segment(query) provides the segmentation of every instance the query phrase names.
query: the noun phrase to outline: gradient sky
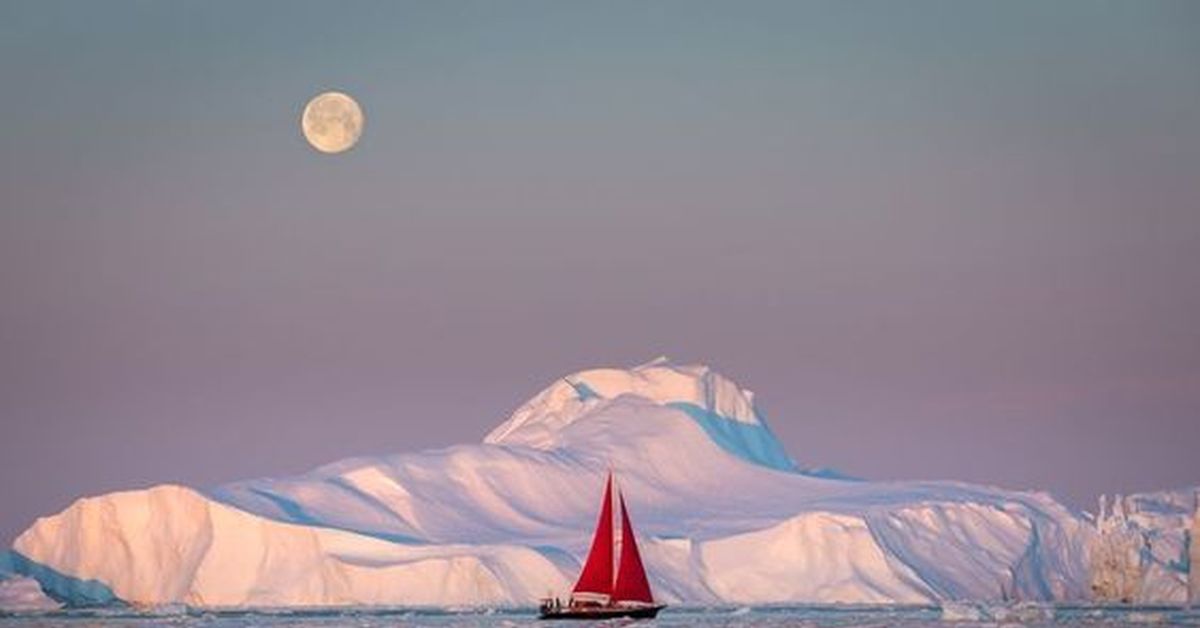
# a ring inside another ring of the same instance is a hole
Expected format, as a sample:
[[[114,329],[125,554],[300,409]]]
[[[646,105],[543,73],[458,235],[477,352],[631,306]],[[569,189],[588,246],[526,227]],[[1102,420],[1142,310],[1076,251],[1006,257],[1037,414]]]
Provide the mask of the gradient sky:
[[[796,461],[871,478],[949,478],[1050,491],[1074,506],[1091,507],[1097,495],[1200,483],[1200,3],[1075,1],[913,2],[279,2],[25,1],[0,4],[0,542],[83,495],[168,481],[204,487],[243,477],[290,474],[343,457],[476,442],[520,403],[559,376],[594,365],[635,365],[665,353],[680,362],[705,362],[754,391]],[[330,158],[307,148],[297,129],[305,100],[328,88],[355,94],[369,116],[361,144],[348,154]]]

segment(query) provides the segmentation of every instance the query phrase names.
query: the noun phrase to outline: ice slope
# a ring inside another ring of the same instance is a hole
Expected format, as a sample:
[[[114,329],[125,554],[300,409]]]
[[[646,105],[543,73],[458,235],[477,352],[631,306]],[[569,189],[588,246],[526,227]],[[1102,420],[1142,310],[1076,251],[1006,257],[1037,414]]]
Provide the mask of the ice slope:
[[[662,360],[631,369],[584,371],[559,380],[519,409],[480,444],[389,456],[345,460],[294,478],[241,481],[202,493],[170,486],[83,499],[57,515],[38,520],[14,545],[18,565],[60,599],[77,600],[74,582],[101,583],[119,600],[140,604],[267,605],[402,604],[455,606],[529,604],[548,592],[566,593],[585,551],[606,470],[615,469],[638,529],[651,581],[659,597],[672,602],[927,602],[950,599],[1087,599],[1087,551],[1094,529],[1045,494],[1014,492],[950,482],[861,482],[818,477],[797,471],[754,407],[752,394],[702,366],[676,366]]]
[[[15,543],[15,551],[79,580],[103,582],[119,600],[141,604],[183,603],[198,606],[255,606],[399,604],[414,605],[496,605],[520,603],[545,592],[527,588],[529,583],[560,588],[568,585],[561,569],[539,551],[524,546],[399,544],[327,528],[280,523],[216,502],[184,487],[165,485],[146,490],[117,493],[79,501],[60,516],[39,521]],[[73,598],[60,582],[45,582],[58,597]]]

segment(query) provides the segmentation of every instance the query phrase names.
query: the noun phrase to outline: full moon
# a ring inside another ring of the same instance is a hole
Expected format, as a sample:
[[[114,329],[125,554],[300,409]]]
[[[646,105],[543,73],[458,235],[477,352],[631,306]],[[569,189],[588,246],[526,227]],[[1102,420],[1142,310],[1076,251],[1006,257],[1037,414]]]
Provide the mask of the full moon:
[[[340,153],[353,147],[359,139],[363,130],[364,120],[362,109],[354,99],[342,92],[331,91],[320,94],[310,100],[304,109],[301,119],[301,129],[308,142],[316,149],[324,153]]]

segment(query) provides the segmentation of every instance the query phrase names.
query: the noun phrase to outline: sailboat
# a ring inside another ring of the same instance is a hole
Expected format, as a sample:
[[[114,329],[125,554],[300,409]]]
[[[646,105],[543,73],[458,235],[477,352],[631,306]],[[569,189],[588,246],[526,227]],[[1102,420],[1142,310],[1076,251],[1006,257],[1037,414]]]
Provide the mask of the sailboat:
[[[558,599],[543,599],[540,608],[540,619],[603,619],[620,617],[641,618],[653,618],[665,605],[655,603],[637,545],[623,496],[618,490],[617,499],[620,507],[621,527],[620,552],[614,579],[613,496],[613,476],[609,472],[596,529],[587,558],[567,604],[563,605]]]

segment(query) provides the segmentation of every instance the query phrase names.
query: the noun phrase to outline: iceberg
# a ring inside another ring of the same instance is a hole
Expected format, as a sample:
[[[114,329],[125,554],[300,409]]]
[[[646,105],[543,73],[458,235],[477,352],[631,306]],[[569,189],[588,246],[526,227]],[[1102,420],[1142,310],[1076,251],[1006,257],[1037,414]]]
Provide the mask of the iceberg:
[[[1102,496],[1096,521],[1097,535],[1091,549],[1091,573],[1094,596],[1099,601],[1137,604],[1158,603],[1184,604],[1195,601],[1197,580],[1195,536],[1200,520],[1200,496],[1195,489],[1180,489],[1113,497],[1111,501]]]
[[[1089,551],[1099,534],[1092,522],[1043,493],[1012,491],[954,482],[875,482],[846,479],[835,472],[808,472],[789,457],[756,407],[753,394],[704,366],[680,365],[661,359],[634,368],[586,370],[560,379],[528,401],[478,443],[420,452],[346,459],[291,478],[247,480],[205,490],[169,485],[81,499],[58,514],[40,519],[15,541],[9,558],[15,572],[37,580],[50,595],[69,604],[189,605],[203,607],[388,605],[459,607],[529,606],[547,594],[565,595],[578,571],[595,515],[593,502],[609,469],[615,469],[641,534],[642,553],[656,597],[674,604],[878,603],[930,604],[956,600],[1025,601],[1088,600],[1092,596]]]
[[[22,576],[0,575],[0,610],[15,613],[43,612],[60,609],[61,605],[44,594],[38,582],[34,579]]]

